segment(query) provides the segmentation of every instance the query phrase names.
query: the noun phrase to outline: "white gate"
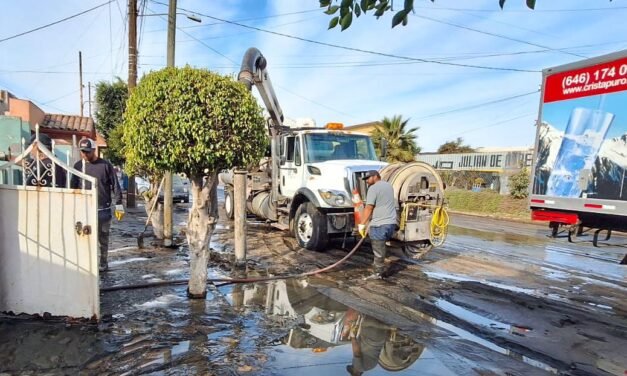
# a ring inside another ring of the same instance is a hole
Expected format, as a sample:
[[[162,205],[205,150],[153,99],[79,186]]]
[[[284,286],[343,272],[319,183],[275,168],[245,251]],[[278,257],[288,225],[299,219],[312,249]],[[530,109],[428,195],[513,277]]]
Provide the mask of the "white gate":
[[[55,157],[53,152],[34,141],[15,161],[0,166],[0,312],[39,314],[49,313],[56,316],[100,318],[97,234],[97,189],[84,190],[84,181],[91,182],[91,187],[96,187],[95,179],[76,170]],[[81,189],[70,189],[70,181],[73,174],[78,178]],[[61,187],[58,180],[65,180],[65,185]],[[47,159],[46,163],[36,163]]]

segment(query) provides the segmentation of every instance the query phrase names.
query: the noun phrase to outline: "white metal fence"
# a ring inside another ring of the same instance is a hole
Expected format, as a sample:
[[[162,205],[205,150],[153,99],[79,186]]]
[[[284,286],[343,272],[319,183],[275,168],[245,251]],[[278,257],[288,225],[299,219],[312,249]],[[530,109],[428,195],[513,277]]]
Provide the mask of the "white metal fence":
[[[97,246],[97,190],[85,190],[85,182],[91,182],[94,188],[97,180],[67,165],[72,161],[62,161],[54,155],[54,149],[50,150],[36,141],[29,146],[13,161],[0,166],[0,207],[2,211],[0,218],[0,312],[38,314],[49,313],[53,315],[77,317],[99,317],[98,253]],[[70,184],[73,174],[78,179],[80,188],[74,190]],[[36,133],[39,141],[38,127]]]

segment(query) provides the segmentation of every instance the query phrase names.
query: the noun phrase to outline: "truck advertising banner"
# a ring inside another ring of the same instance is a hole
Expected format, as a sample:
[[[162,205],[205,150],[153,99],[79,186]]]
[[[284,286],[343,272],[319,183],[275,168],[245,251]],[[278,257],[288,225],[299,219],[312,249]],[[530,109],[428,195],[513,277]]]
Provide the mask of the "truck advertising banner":
[[[541,118],[539,123],[536,159],[536,167],[534,174],[533,194],[567,198],[587,198],[611,200],[627,200],[627,57],[621,57],[616,59],[557,73],[547,73],[542,100]]]

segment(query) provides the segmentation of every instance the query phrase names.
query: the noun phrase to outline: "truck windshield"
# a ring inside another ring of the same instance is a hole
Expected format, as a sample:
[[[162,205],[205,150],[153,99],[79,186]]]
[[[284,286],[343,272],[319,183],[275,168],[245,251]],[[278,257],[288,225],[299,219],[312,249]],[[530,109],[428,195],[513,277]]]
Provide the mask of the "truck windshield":
[[[331,160],[356,159],[363,160],[377,160],[377,158],[372,141],[368,136],[348,134],[339,132],[335,133],[314,133],[306,134],[304,138],[305,144],[305,160],[307,163],[320,162]]]

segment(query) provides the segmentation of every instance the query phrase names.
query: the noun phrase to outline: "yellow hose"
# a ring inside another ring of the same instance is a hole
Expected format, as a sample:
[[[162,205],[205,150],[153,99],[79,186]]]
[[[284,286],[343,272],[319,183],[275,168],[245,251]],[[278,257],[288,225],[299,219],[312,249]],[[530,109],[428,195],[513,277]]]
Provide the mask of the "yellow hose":
[[[446,209],[442,206],[438,206],[434,210],[430,226],[431,244],[435,247],[442,245],[444,242],[447,234],[449,222],[449,217]]]

